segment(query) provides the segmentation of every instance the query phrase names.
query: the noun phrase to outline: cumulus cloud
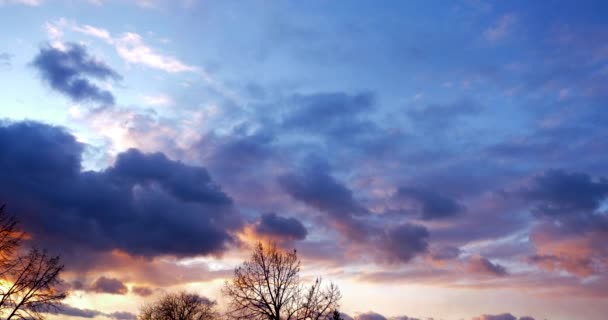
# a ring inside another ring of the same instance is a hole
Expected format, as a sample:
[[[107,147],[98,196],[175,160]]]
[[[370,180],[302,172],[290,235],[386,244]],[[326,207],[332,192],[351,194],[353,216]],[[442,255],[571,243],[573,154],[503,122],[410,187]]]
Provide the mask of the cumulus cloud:
[[[124,295],[128,293],[128,289],[125,284],[121,281],[117,279],[113,278],[109,278],[102,276],[97,279],[91,286],[89,289],[94,292],[99,293],[107,293],[111,294]]]
[[[406,223],[390,229],[385,234],[382,244],[389,255],[390,253],[390,259],[402,262],[407,262],[414,258],[418,254],[427,252],[428,248],[428,244],[429,232],[424,226]]]
[[[274,213],[264,213],[256,224],[255,229],[256,233],[273,237],[277,237],[282,239],[303,240],[307,234],[307,230],[300,221],[292,217],[286,217],[280,216]]]
[[[49,84],[51,88],[67,96],[74,101],[78,102],[85,101],[92,101],[100,103],[104,105],[112,105],[116,102],[113,94],[109,91],[102,89],[91,80],[120,80],[121,76],[103,62],[92,57],[88,53],[86,47],[73,43],[67,43],[64,48],[57,48],[49,46],[41,48],[38,54],[34,59],[32,64],[40,73],[43,80]]]
[[[115,165],[101,171],[82,171],[81,160],[85,146],[63,129],[35,122],[17,122],[0,125],[0,186],[1,202],[8,204],[13,212],[17,212],[24,227],[33,237],[33,241],[48,244],[60,249],[64,257],[74,256],[79,261],[77,252],[107,252],[118,249],[129,254],[148,257],[159,255],[194,256],[221,252],[234,240],[230,232],[241,227],[240,217],[232,207],[232,200],[213,182],[205,169],[201,167],[187,165],[167,158],[162,154],[145,154],[133,149],[118,155]]]
[[[608,196],[608,179],[602,178],[594,180],[588,174],[575,172],[571,173],[561,170],[553,169],[535,177],[532,186],[523,189],[522,193],[525,199],[532,201],[536,204],[535,212],[539,214],[551,216],[587,213],[595,211]]]
[[[368,210],[359,204],[355,199],[351,190],[328,173],[327,168],[320,166],[312,166],[301,171],[286,174],[279,177],[278,181],[283,190],[288,193],[291,197],[327,214],[338,228],[351,237],[360,239],[366,236],[366,228],[355,217],[368,214]]]
[[[402,187],[397,190],[396,197],[398,198],[416,201],[418,206],[417,210],[423,220],[427,220],[447,218],[457,215],[465,211],[465,207],[455,200],[432,190],[428,189],[413,187]]]

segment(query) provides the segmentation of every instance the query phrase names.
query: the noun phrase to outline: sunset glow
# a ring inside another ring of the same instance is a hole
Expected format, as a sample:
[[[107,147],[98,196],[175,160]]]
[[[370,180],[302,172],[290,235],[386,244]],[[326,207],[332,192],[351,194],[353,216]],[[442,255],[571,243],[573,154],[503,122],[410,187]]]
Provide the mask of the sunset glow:
[[[339,305],[343,320],[606,320],[608,315],[608,1],[237,1],[171,0],[0,0],[0,205],[18,218],[25,248],[38,247],[60,257],[63,266],[60,289],[70,293],[59,309],[48,312],[48,319],[135,320],[142,307],[165,294],[185,290],[215,302],[222,313],[230,306],[224,289],[238,267],[259,244],[294,253],[301,259],[300,279],[309,284],[319,277],[338,286],[342,295]],[[1,293],[13,285],[0,271]]]

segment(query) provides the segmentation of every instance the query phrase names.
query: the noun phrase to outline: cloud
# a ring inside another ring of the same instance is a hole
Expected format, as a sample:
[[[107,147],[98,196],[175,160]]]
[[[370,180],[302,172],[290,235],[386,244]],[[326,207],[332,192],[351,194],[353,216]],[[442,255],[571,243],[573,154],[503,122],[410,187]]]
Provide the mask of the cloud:
[[[157,106],[169,106],[174,104],[173,100],[170,96],[162,94],[158,94],[160,95],[149,95],[143,96],[143,101],[146,105]]]
[[[582,173],[569,173],[562,170],[557,170],[553,169],[535,177],[531,186],[521,190],[521,193],[526,200],[536,203],[535,212],[542,215],[552,216],[569,215],[573,215],[592,212],[599,208],[600,204],[608,197],[608,180],[605,178],[594,180],[588,174]]]
[[[11,4],[18,4],[30,6],[39,6],[45,1],[41,0],[0,0],[0,5]]]
[[[428,248],[428,244],[429,232],[424,226],[406,223],[390,229],[385,233],[382,245],[388,254],[390,254],[390,259],[402,262],[408,262],[418,254],[427,252]]]
[[[9,205],[12,211],[17,213],[25,228],[33,237],[33,241],[57,248],[63,257],[70,257],[82,264],[88,262],[79,260],[80,252],[110,252],[116,249],[132,255],[152,257],[159,255],[194,256],[223,252],[233,240],[232,231],[241,228],[241,219],[232,206],[232,200],[213,182],[205,169],[170,160],[162,154],[145,154],[133,149],[118,155],[115,165],[101,171],[82,171],[81,163],[84,146],[63,129],[35,122],[16,122],[0,125],[0,186],[1,202]]]
[[[484,275],[499,276],[505,276],[508,274],[506,268],[497,263],[494,263],[484,257],[480,256],[475,256],[470,258],[468,264],[468,268],[471,272]]]
[[[330,175],[325,167],[314,165],[300,171],[286,174],[279,177],[278,181],[283,190],[286,192],[294,199],[304,203],[311,207],[328,214],[331,219],[338,229],[352,238],[359,239],[367,235],[367,228],[360,223],[355,217],[369,214],[368,210],[362,206],[355,200],[351,190]]]
[[[354,319],[357,320],[387,320],[387,318],[380,314],[370,311],[371,312],[363,313],[356,315]]]
[[[111,92],[102,89],[97,85],[91,81],[92,79],[101,80],[120,80],[121,76],[104,63],[89,56],[86,47],[72,43],[66,43],[65,50],[48,46],[42,47],[32,63],[35,68],[37,68],[41,75],[43,80],[49,84],[51,88],[67,96],[76,102],[87,101],[92,101],[100,103],[104,105],[114,105],[115,99]]]
[[[486,40],[490,42],[495,42],[507,37],[510,33],[513,27],[517,22],[517,17],[513,14],[505,14],[498,19],[495,24],[485,30],[483,34]]]
[[[400,187],[396,193],[396,197],[404,199],[414,200],[419,206],[418,210],[422,219],[427,220],[448,218],[459,214],[465,211],[465,207],[453,199],[443,195],[435,191],[428,189],[413,187]]]
[[[306,239],[307,231],[300,221],[292,217],[283,217],[273,213],[264,213],[255,226],[256,233],[263,235],[295,240],[301,240]]]
[[[93,283],[89,289],[94,292],[99,293],[106,293],[113,294],[124,295],[128,293],[128,289],[125,284],[121,281],[117,279],[113,278],[107,278],[104,276],[102,276]]]
[[[115,46],[118,54],[126,61],[133,64],[138,64],[157,69],[172,73],[197,71],[196,67],[187,65],[176,58],[170,56],[166,56],[158,53],[145,44],[141,36],[135,33],[129,33],[124,34],[115,40]]]
[[[82,318],[94,318],[100,316],[106,317],[111,319],[120,320],[136,320],[136,315],[132,313],[128,312],[121,312],[105,313],[97,310],[76,308],[66,304],[62,304],[57,308],[48,310],[46,313],[58,315],[62,315],[71,317]]]
[[[134,286],[131,291],[135,294],[140,296],[145,297],[152,295],[154,292],[154,290],[148,287]]]
[[[360,133],[368,127],[372,125],[359,117],[373,110],[374,104],[374,96],[370,93],[360,93],[352,95],[340,92],[330,92],[305,95],[295,95],[289,100],[293,105],[289,113],[285,114],[282,120],[282,125],[285,129],[292,130],[302,130],[313,133],[319,133],[321,132],[334,137],[346,137],[351,135]]]
[[[0,68],[10,68],[11,66],[11,61],[13,57],[13,55],[5,52],[0,52]]]
[[[484,109],[481,105],[475,101],[467,98],[463,98],[451,103],[443,104],[429,104],[422,107],[410,108],[407,112],[407,114],[415,126],[420,129],[424,130],[433,134],[438,134],[437,128],[442,128],[441,132],[447,132],[447,129],[451,128],[467,117],[479,114]]]
[[[505,314],[491,315],[486,314],[478,317],[474,317],[473,320],[517,320],[517,317],[516,317],[509,313],[503,313]],[[520,317],[519,320],[534,320],[534,318],[526,316],[522,317]]]
[[[197,202],[203,204],[211,204],[224,205],[231,204],[232,200],[212,181],[210,176],[205,168],[199,167],[189,166],[180,162],[170,160],[162,153],[158,153],[146,154],[136,149],[130,149],[119,154],[116,159],[114,166],[106,170],[106,174],[117,179],[122,179],[130,184],[157,184],[175,197],[185,202]]]

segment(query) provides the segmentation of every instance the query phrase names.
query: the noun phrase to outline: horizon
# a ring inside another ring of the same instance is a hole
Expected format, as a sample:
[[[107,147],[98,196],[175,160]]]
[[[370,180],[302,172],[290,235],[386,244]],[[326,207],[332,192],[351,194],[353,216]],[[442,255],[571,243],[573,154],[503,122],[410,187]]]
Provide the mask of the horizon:
[[[338,285],[342,293],[339,310],[356,320],[572,320],[604,320],[608,311],[608,116],[608,1],[384,1],[30,0],[0,0],[0,86],[0,204],[17,217],[27,235],[25,244],[44,248],[61,257],[63,285],[70,293],[60,314],[48,314],[48,319],[134,320],[142,305],[177,290],[193,291],[226,307],[220,288],[257,243],[275,243],[283,249],[297,249],[305,282],[319,276]]]

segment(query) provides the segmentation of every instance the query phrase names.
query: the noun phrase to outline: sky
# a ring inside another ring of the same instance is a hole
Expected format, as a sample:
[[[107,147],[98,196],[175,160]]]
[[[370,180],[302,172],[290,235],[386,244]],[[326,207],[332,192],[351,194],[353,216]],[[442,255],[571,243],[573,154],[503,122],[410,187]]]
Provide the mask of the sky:
[[[302,279],[307,282],[319,275],[342,290],[341,311],[357,320],[415,319],[476,320],[602,320],[608,312],[608,112],[608,3],[604,1],[379,1],[25,0],[0,0],[0,201],[18,216],[32,244],[60,255],[66,268],[62,278],[70,294],[64,307],[48,319],[134,319],[141,305],[165,293],[185,288],[224,303],[220,287],[258,241],[296,249],[303,265]]]

